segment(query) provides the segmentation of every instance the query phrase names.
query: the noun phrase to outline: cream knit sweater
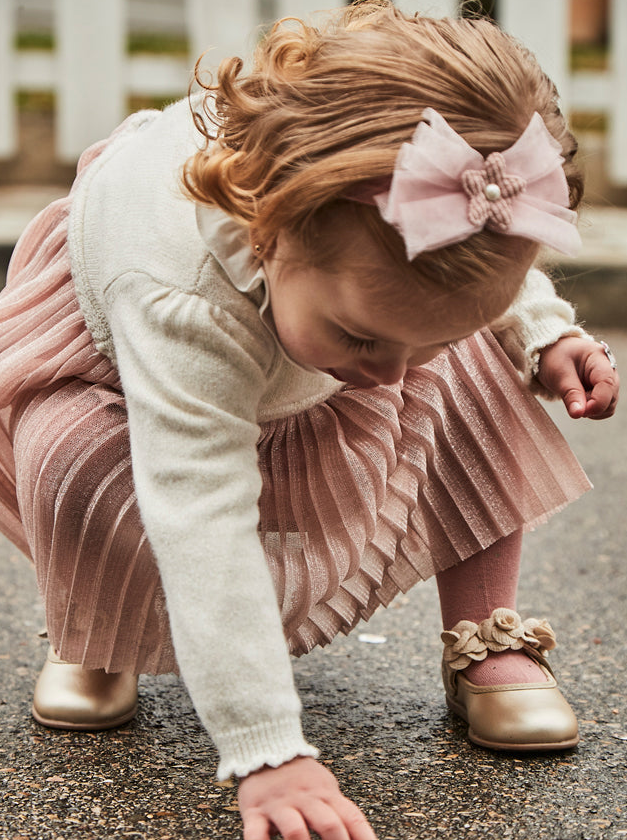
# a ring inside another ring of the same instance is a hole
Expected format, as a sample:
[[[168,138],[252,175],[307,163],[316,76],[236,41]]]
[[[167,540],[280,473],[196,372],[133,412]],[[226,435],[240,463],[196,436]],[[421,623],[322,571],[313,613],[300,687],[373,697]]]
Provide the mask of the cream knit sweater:
[[[85,173],[75,191],[70,220],[70,244],[73,273],[81,307],[98,348],[117,365],[127,403],[134,477],[141,515],[162,575],[177,658],[190,695],[220,754],[218,776],[245,775],[265,764],[275,766],[299,755],[318,755],[301,735],[300,712],[274,589],[257,533],[257,504],[261,483],[255,456],[260,422],[298,412],[328,398],[341,385],[329,376],[297,367],[285,355],[274,337],[267,311],[263,271],[255,267],[245,231],[218,210],[197,209],[180,189],[180,168],[197,144],[187,101],[182,101],[161,112],[142,112],[129,119],[122,131]],[[529,382],[533,353],[566,334],[582,335],[569,305],[557,298],[547,277],[532,270],[518,299],[494,328],[507,353]]]

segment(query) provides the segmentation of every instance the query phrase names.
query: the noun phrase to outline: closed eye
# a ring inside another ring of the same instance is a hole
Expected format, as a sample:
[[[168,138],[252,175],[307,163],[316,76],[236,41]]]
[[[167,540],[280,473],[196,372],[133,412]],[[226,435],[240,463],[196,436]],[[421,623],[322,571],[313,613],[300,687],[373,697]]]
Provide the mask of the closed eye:
[[[368,353],[371,353],[375,351],[377,342],[375,339],[366,339],[360,338],[344,331],[341,332],[341,341],[350,349],[356,352],[364,351]]]

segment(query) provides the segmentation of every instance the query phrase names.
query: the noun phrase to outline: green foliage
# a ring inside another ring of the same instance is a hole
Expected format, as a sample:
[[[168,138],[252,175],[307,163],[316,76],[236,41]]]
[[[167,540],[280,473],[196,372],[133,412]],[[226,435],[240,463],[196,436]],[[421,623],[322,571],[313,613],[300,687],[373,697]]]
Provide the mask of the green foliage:
[[[607,116],[601,112],[575,111],[569,115],[569,124],[575,134],[583,132],[594,132],[603,133],[607,131],[608,125]]]
[[[35,49],[46,50],[53,50],[55,45],[53,34],[49,32],[42,32],[18,32],[15,39],[15,48],[19,50],[31,50]]]
[[[143,53],[172,55],[176,56],[187,55],[189,47],[187,38],[181,35],[165,33],[156,34],[150,33],[132,33],[128,36],[127,43],[128,52],[132,54]],[[55,46],[55,40],[52,32],[35,31],[18,33],[15,39],[15,48],[19,50],[53,50]]]
[[[608,52],[606,46],[599,44],[574,44],[571,49],[571,69],[575,71],[585,70],[596,71],[602,71],[607,69],[608,65]]]
[[[128,38],[127,45],[129,53],[133,54],[142,53],[176,55],[187,55],[189,50],[188,39],[181,35],[162,33],[158,34],[148,33],[131,33]]]
[[[27,91],[17,91],[16,98],[17,105],[20,111],[25,112],[54,113],[55,104],[55,98],[52,91],[38,91],[31,90]]]

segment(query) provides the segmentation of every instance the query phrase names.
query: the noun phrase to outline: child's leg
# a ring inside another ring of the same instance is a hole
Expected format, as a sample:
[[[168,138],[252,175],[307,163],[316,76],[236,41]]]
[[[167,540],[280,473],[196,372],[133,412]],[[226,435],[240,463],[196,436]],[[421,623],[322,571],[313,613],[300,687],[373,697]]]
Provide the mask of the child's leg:
[[[21,519],[35,565],[39,589],[44,600],[49,637],[60,657],[90,669],[104,668],[113,672],[156,673],[176,669],[166,610],[157,568],[142,526],[134,494],[125,407],[121,394],[113,389],[70,378],[25,397],[15,406],[11,426],[16,474],[16,491]]]
[[[9,538],[11,542],[27,555],[30,553],[20,516],[15,490],[15,467],[13,455],[13,446],[9,431],[12,411],[10,407],[0,408],[0,532]]]
[[[489,617],[494,609],[501,607],[516,609],[516,598],[521,556],[522,533],[518,531],[500,540],[465,561],[438,574],[437,579],[443,625],[446,630],[452,629],[457,622],[464,619],[478,623]],[[537,665],[521,651],[507,651],[497,654],[490,653],[484,661],[471,663],[462,673],[474,684],[487,685],[543,681],[544,677]]]
[[[522,651],[506,650],[502,652],[489,652],[485,660],[471,663],[468,667],[458,672],[444,666],[443,673],[447,702],[450,708],[468,723],[468,736],[471,741],[487,748],[528,751],[570,749],[579,741],[576,717],[554,682]],[[445,629],[452,629],[458,621],[465,619],[479,623],[499,607],[515,609],[521,545],[521,533],[513,533],[458,565],[439,574],[438,583]]]

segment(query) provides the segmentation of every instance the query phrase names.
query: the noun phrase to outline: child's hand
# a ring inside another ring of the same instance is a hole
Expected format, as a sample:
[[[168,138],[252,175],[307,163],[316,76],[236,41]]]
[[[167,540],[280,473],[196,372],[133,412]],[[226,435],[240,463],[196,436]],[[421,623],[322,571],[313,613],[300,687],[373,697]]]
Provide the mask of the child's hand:
[[[360,809],[353,803],[342,795],[335,777],[325,768],[312,758],[303,757],[294,759],[276,768],[264,768],[242,779],[239,788],[239,806],[244,825],[244,840],[268,840],[277,835],[288,840],[310,840],[310,830],[316,832],[322,840],[376,840],[376,836]]]
[[[542,385],[549,391],[562,399],[570,416],[576,418],[605,419],[614,413],[618,398],[619,378],[602,345],[596,342],[576,337],[565,337],[541,351],[539,370],[537,376]]]

